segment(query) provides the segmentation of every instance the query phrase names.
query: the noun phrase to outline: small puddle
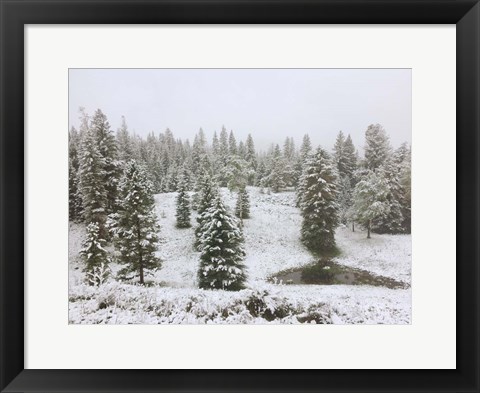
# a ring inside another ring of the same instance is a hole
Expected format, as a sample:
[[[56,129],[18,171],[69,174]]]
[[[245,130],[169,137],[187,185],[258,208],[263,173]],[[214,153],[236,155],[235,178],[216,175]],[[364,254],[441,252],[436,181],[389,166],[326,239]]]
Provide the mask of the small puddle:
[[[408,288],[408,284],[394,279],[373,274],[365,270],[353,268],[338,264],[329,260],[327,261],[320,261],[313,265],[309,265],[304,267],[281,272],[269,278],[269,282],[278,283],[282,283],[288,285],[303,285],[307,284],[316,285],[362,285],[383,286],[391,289]]]

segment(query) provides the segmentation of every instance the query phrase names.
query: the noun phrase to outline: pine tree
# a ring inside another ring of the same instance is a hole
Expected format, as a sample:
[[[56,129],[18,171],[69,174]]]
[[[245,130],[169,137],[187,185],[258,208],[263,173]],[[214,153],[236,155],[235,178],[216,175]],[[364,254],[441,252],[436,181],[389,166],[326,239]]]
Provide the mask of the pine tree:
[[[192,148],[192,152],[193,172],[196,176],[200,170],[200,163],[207,153],[207,145],[205,136],[201,127],[199,131],[195,136]]]
[[[304,163],[306,160],[309,156],[312,150],[312,147],[309,135],[307,134],[305,134],[303,138],[301,147],[300,148],[300,158]]]
[[[80,136],[76,129],[73,126],[69,132],[69,220],[74,221],[81,219],[82,207],[81,196],[79,190],[79,177],[80,155],[79,149],[81,144]]]
[[[228,165],[226,169],[225,176],[227,182],[227,186],[230,191],[239,190],[245,188],[246,186],[249,174],[249,167],[247,162],[241,158],[237,156],[231,156]]]
[[[355,216],[355,220],[361,223],[367,230],[367,238],[372,237],[370,236],[373,221],[385,216],[389,213],[390,209],[389,204],[387,199],[389,191],[387,182],[382,172],[368,171],[364,177],[356,184],[354,191],[354,203],[352,209]]]
[[[81,199],[79,189],[79,185],[78,176],[79,178],[78,170],[75,170],[71,160],[69,160],[69,221],[76,221],[80,219],[82,212]]]
[[[254,144],[253,138],[252,138],[251,134],[248,134],[245,149],[246,147],[245,158],[251,169],[250,174],[248,180],[248,184],[250,185],[254,185],[255,179],[255,172],[257,168],[257,159]]]
[[[284,161],[278,143],[274,148],[272,155],[271,155],[269,172],[266,181],[267,185],[271,188],[272,191],[276,193],[286,186],[284,179]]]
[[[115,204],[117,196],[118,179],[120,174],[120,170],[116,161],[117,159],[117,148],[114,134],[111,130],[105,114],[98,108],[91,121],[91,129],[97,141],[99,152],[103,159],[104,171],[104,176],[103,180],[107,194],[107,203],[106,208],[108,213],[112,212],[115,208]]]
[[[305,134],[303,138],[299,153],[295,167],[295,185],[299,186],[300,180],[303,170],[303,166],[312,151],[312,147],[309,135]],[[297,199],[297,208],[298,206],[298,198]],[[298,191],[296,195],[298,196]]]
[[[130,161],[133,157],[133,148],[131,138],[129,134],[128,128],[125,117],[122,115],[122,122],[121,127],[117,130],[116,139],[117,144],[118,148],[118,159],[124,162]]]
[[[345,141],[343,149],[344,163],[343,169],[345,176],[349,177],[351,181],[351,186],[354,187],[355,183],[355,178],[354,174],[357,169],[357,153],[350,135],[348,135]]]
[[[338,193],[339,217],[340,223],[346,224],[353,219],[352,218],[350,212],[351,207],[353,203],[353,190],[350,178],[347,176],[337,178],[339,195]]]
[[[336,167],[338,175],[337,180],[338,184],[339,196],[338,200],[340,212],[340,222],[345,224],[352,219],[350,212],[353,201],[353,188],[355,184],[354,177],[354,172],[356,168],[356,159],[355,150],[350,135],[346,138],[341,130],[337,137],[334,147],[334,153],[333,157]],[[351,228],[354,228],[353,223]]]
[[[379,124],[372,125],[371,124],[368,128],[365,135],[366,139],[365,152],[365,162],[364,164],[367,169],[375,171],[385,162],[391,153],[391,149],[388,137],[386,133],[384,128]]]
[[[187,175],[185,168],[178,182],[178,192],[176,204],[176,224],[177,228],[187,228],[191,227],[190,218],[190,201],[189,196],[187,190]]]
[[[238,154],[238,151],[235,137],[234,136],[233,132],[231,129],[229,136],[229,152],[230,156],[233,156]]]
[[[388,212],[372,220],[372,230],[377,233],[383,233],[396,234],[404,232],[403,225],[404,219],[402,211],[402,206],[405,204],[403,200],[404,196],[399,177],[401,169],[399,165],[391,158],[388,158],[381,167],[377,171],[384,179],[387,185],[388,191],[386,197],[386,202],[389,206]]]
[[[344,154],[345,144],[345,138],[343,132],[339,131],[333,148],[334,152],[333,158],[335,163],[337,167],[338,173],[340,177],[344,177],[346,174],[346,158]]]
[[[246,254],[242,248],[243,236],[237,220],[228,213],[220,198],[221,197],[217,197],[205,214],[201,237],[201,247],[200,264],[198,274],[199,287],[203,289],[218,289],[234,291],[243,289],[246,280],[245,267],[242,262]]]
[[[211,162],[213,173],[219,173],[220,167],[221,169],[220,154],[220,143],[216,131],[214,131],[212,142],[211,158]]]
[[[238,156],[241,158],[245,160],[246,156],[246,147],[243,141],[240,141],[238,145]]]
[[[88,224],[86,230],[87,231],[85,240],[83,243],[83,247],[79,253],[85,263],[84,271],[87,273],[87,278],[93,275],[92,279],[95,278],[95,274],[100,270],[104,272],[104,274],[98,275],[98,281],[96,280],[88,279],[88,282],[92,285],[101,283],[101,281],[107,278],[108,270],[104,268],[109,262],[108,253],[104,247],[106,242],[107,241],[100,236],[100,230],[99,225],[95,222]]]
[[[196,219],[197,223],[197,227],[195,229],[196,240],[195,243],[195,248],[199,248],[202,226],[204,222],[205,214],[210,207],[212,206],[213,202],[218,194],[217,188],[212,178],[209,174],[205,174],[201,179],[200,184],[200,198],[197,210],[198,215]]]
[[[266,166],[265,161],[264,159],[260,159],[258,165],[257,164],[257,169],[255,173],[255,180],[254,182],[255,186],[260,187],[266,187],[266,182],[267,170]]]
[[[311,251],[318,252],[333,250],[335,246],[335,229],[338,224],[338,213],[337,194],[335,170],[330,156],[323,148],[318,148],[316,152],[306,161],[303,173],[300,181],[301,183],[302,194],[300,198],[300,207],[303,219],[301,234],[301,240]]]
[[[146,275],[160,267],[160,260],[155,254],[158,244],[158,234],[159,228],[155,212],[155,203],[153,195],[153,186],[146,169],[135,161],[131,160],[125,166],[124,173],[120,182],[118,205],[118,212],[111,215],[111,226],[116,246],[121,254],[119,260],[124,266],[119,273],[119,277],[123,279],[132,279],[138,276],[140,284],[144,284]]]
[[[248,193],[245,187],[239,191],[235,208],[235,215],[241,220],[250,218],[250,202],[248,194]]]
[[[221,187],[227,187],[227,170],[226,170],[229,160],[229,152],[228,135],[225,128],[223,126],[220,134],[219,145],[219,155],[218,164],[219,166],[218,171],[216,174],[219,183]]]
[[[100,154],[95,136],[91,130],[88,130],[83,138],[82,149],[80,160],[79,177],[79,187],[81,195],[83,207],[83,218],[87,224],[93,223],[97,223],[99,227],[99,231],[101,239],[108,239],[108,234],[105,227],[107,215],[106,211],[107,203],[107,192],[104,181],[105,177],[105,166],[104,159]]]

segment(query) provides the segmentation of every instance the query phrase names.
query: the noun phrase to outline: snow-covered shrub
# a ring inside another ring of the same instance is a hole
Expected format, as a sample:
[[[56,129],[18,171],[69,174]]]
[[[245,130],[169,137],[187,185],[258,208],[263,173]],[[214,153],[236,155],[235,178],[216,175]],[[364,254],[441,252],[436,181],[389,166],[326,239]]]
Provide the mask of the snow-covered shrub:
[[[251,291],[251,293],[245,303],[247,308],[252,316],[266,319],[268,321],[272,321],[276,319],[282,319],[292,315],[295,311],[291,304],[284,298],[272,293],[264,287],[260,287]]]
[[[301,314],[297,315],[297,320],[302,323],[321,324],[331,324],[332,322],[330,309],[326,304],[322,303],[318,303],[309,307],[307,311]]]

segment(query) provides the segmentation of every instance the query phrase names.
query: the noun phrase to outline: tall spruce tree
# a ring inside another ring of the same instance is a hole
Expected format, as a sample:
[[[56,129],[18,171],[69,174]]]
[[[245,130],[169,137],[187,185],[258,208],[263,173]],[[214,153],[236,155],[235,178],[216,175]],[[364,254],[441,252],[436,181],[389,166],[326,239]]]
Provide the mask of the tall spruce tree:
[[[69,132],[69,220],[76,221],[81,219],[82,209],[81,194],[79,190],[79,184],[80,150],[81,142],[80,134],[73,126]]]
[[[229,152],[230,156],[233,156],[238,154],[238,150],[236,140],[233,133],[233,130],[231,130],[229,136]]]
[[[221,187],[226,187],[228,179],[227,178],[228,173],[227,172],[227,168],[229,161],[229,152],[228,133],[223,125],[220,135],[219,144],[219,155],[218,164],[219,166],[218,171],[216,174],[218,181]]]
[[[286,186],[284,175],[284,171],[285,167],[284,162],[279,145],[277,144],[274,148],[270,156],[270,166],[268,175],[266,180],[267,184],[273,192],[277,193]]]
[[[198,215],[196,219],[197,223],[197,227],[195,229],[196,240],[194,245],[196,249],[199,247],[202,230],[202,226],[204,222],[205,214],[210,207],[212,206],[213,202],[218,194],[218,190],[210,174],[206,174],[201,178],[200,187],[200,198],[197,210]]]
[[[299,153],[295,167],[295,185],[299,186],[300,180],[303,170],[303,166],[312,151],[312,147],[309,135],[305,134],[303,138]],[[298,198],[297,199],[297,208],[298,206]],[[298,191],[296,195],[298,196]]]
[[[80,160],[79,177],[79,187],[81,195],[83,207],[83,217],[87,225],[91,223],[97,223],[99,227],[99,234],[102,239],[108,239],[108,234],[105,226],[107,217],[107,192],[104,181],[105,177],[105,165],[104,160],[99,151],[96,138],[92,130],[87,130],[83,138]]]
[[[355,181],[355,177],[354,175],[357,168],[357,153],[352,140],[350,134],[346,138],[343,149],[344,163],[344,172],[345,176],[349,177],[351,181],[351,185],[353,188]]]
[[[117,195],[118,179],[120,174],[120,170],[117,161],[117,149],[115,137],[111,129],[106,116],[99,108],[97,110],[91,120],[91,129],[94,134],[97,141],[99,152],[103,159],[104,171],[104,176],[103,180],[107,194],[107,203],[106,208],[108,213],[112,212],[115,208],[115,206]]]
[[[389,192],[388,184],[381,171],[377,172],[371,171],[369,170],[356,185],[354,191],[354,203],[352,208],[355,216],[356,221],[360,222],[367,230],[367,238],[371,238],[372,225],[374,221],[386,216],[390,212],[390,207],[387,199]]]
[[[153,185],[144,166],[131,159],[125,166],[124,172],[119,185],[118,211],[111,215],[111,226],[116,246],[120,253],[119,262],[125,266],[119,272],[119,277],[123,279],[133,279],[138,277],[140,284],[144,284],[146,275],[160,267],[160,259],[155,255],[158,245],[158,234],[159,228],[155,211],[155,202],[153,194]]]
[[[246,269],[242,261],[245,257],[245,253],[242,246],[243,242],[243,236],[238,221],[228,213],[219,196],[217,196],[212,205],[205,213],[201,236],[201,246],[200,264],[198,272],[198,277],[199,287],[203,289],[219,289],[233,291],[240,290],[245,287],[246,275]]]
[[[367,169],[375,171],[385,162],[391,153],[391,149],[388,137],[384,128],[379,124],[373,124],[368,126],[365,136],[366,140],[365,149],[365,158],[364,165]]]
[[[377,171],[384,179],[387,185],[388,191],[386,195],[386,202],[389,207],[387,213],[379,216],[372,220],[372,230],[377,233],[383,233],[396,234],[404,232],[403,223],[404,223],[404,219],[402,211],[404,204],[404,196],[399,176],[401,169],[399,165],[394,162],[393,158],[389,157]]]
[[[178,193],[176,203],[176,224],[177,228],[187,228],[191,227],[190,218],[190,199],[187,191],[187,187],[188,175],[186,169],[183,169],[181,177],[178,182]]]
[[[304,169],[300,182],[301,182],[300,208],[303,219],[301,231],[301,240],[309,249],[315,252],[329,251],[335,248],[335,230],[338,224],[338,217],[339,209],[337,201],[336,175],[330,155],[323,148],[318,148],[316,152],[305,162]]]
[[[122,115],[122,120],[121,127],[117,130],[116,139],[118,150],[118,159],[124,162],[126,162],[133,158],[133,148],[131,138],[129,134],[128,128],[125,117]]]
[[[248,192],[245,187],[243,189],[239,190],[237,198],[237,200],[235,208],[235,215],[241,220],[250,218],[250,202]]]
[[[355,148],[349,134],[346,139],[342,131],[340,131],[335,142],[333,158],[335,163],[338,175],[337,180],[337,187],[339,192],[339,196],[338,200],[340,212],[340,221],[344,224],[353,219],[353,217],[350,213],[353,200],[353,188],[355,183],[354,178],[354,172],[356,168],[356,161]],[[354,225],[352,222],[352,229],[354,229]]]
[[[248,179],[248,184],[250,185],[254,185],[255,181],[255,172],[257,168],[257,160],[254,143],[253,139],[251,135],[252,134],[248,134],[245,146],[246,150],[245,155],[245,159],[249,165],[251,169]]]

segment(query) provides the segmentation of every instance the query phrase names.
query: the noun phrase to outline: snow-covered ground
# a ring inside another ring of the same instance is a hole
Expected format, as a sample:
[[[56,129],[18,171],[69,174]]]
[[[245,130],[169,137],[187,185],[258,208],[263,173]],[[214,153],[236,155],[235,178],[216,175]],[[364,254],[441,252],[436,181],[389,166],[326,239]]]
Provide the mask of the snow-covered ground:
[[[156,195],[157,213],[159,219],[161,241],[159,255],[163,261],[162,268],[155,274],[153,286],[143,287],[113,281],[98,288],[84,285],[78,253],[85,231],[82,225],[71,223],[69,241],[69,284],[70,308],[69,315],[71,323],[292,323],[315,321],[321,323],[371,323],[401,324],[410,323],[411,311],[411,290],[364,286],[330,285],[275,285],[264,283],[267,277],[282,270],[305,265],[315,261],[314,257],[304,248],[299,239],[301,220],[299,211],[295,206],[295,195],[292,191],[275,194],[261,193],[259,188],[248,188],[251,204],[251,219],[244,221],[245,250],[249,289],[240,292],[208,291],[196,289],[196,275],[200,254],[193,249],[195,216],[191,216],[193,227],[188,229],[176,229],[175,224],[175,193]],[[410,284],[411,252],[411,235],[382,235],[372,234],[372,239],[366,239],[365,231],[352,232],[347,228],[339,228],[336,237],[341,254],[336,260],[340,264],[357,267]],[[236,199],[236,194],[222,188],[222,198],[232,210]],[[118,266],[113,265],[111,270],[118,271]]]

